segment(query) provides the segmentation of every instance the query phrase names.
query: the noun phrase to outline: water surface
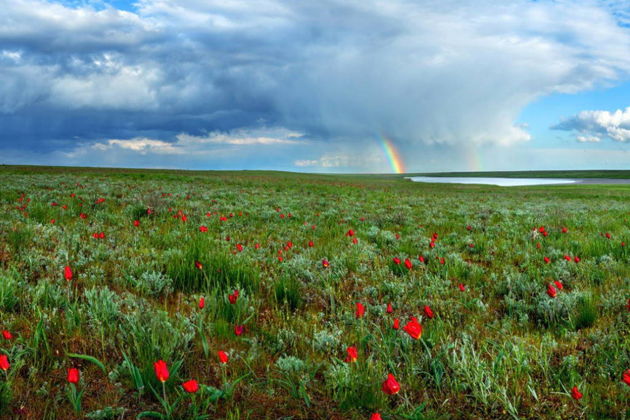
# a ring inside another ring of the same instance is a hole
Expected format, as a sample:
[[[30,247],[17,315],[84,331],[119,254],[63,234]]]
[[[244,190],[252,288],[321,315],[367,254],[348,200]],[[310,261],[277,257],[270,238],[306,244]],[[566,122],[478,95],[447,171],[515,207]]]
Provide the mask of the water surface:
[[[520,186],[543,185],[557,185],[582,183],[595,184],[626,184],[630,183],[630,179],[615,179],[591,178],[575,179],[553,178],[512,178],[490,177],[436,177],[419,176],[406,178],[415,182],[438,183],[480,184],[502,186]]]

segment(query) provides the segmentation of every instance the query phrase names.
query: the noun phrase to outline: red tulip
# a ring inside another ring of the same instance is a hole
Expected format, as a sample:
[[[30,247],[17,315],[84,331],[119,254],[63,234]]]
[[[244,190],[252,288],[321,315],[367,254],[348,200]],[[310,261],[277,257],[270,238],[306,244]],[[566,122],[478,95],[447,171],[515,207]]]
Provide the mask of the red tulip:
[[[189,381],[182,383],[182,386],[187,393],[196,393],[199,389],[199,385],[197,381],[193,379],[189,380]]]
[[[442,257],[440,258],[439,259],[439,263],[443,265],[445,264],[445,259],[446,258]]]
[[[279,262],[283,262],[283,257],[281,256],[279,256],[278,259]]]
[[[209,229],[205,226],[203,225],[199,227],[199,231],[202,232],[207,232],[208,230]]]
[[[308,244],[309,247],[314,247],[314,243],[313,241],[309,241]]]
[[[430,241],[429,246],[430,248],[434,248],[435,247],[435,243],[434,241]]]
[[[400,327],[400,321],[397,317],[396,319],[394,319],[393,327],[392,328],[396,330],[398,330]]]
[[[578,400],[580,400],[583,396],[583,394],[578,390],[577,386],[574,386],[571,391],[571,395],[573,399]]]
[[[80,373],[78,369],[76,368],[69,368],[67,372],[67,381],[70,383],[77,384],[79,381],[80,377]]]
[[[87,217],[88,216],[84,213],[80,213],[79,217],[82,219],[86,219]]]
[[[2,333],[3,338],[7,340],[11,340],[13,337],[11,333],[7,330],[3,330]]]
[[[201,262],[197,261],[196,260],[194,264],[197,269],[202,270],[203,268],[203,266]]]
[[[541,248],[541,243],[539,242],[536,243],[536,248],[539,249]]]
[[[567,233],[568,231],[569,230],[565,227],[562,227],[561,232],[563,233]]]
[[[234,330],[234,332],[236,336],[240,336],[243,332],[244,330],[244,326],[240,325],[235,325]]]
[[[458,285],[459,290],[463,292],[467,289],[466,288],[464,284],[460,283]]]
[[[470,231],[472,230],[472,226],[471,225],[467,225],[466,228],[469,232]]]
[[[372,413],[371,417],[370,415],[370,420],[382,420],[382,418],[380,414],[375,412],[376,413]]]
[[[427,317],[431,319],[434,317],[434,314],[430,306],[426,305],[424,307],[424,312]]]
[[[564,255],[564,258],[565,260],[570,262],[571,261],[571,257],[567,255]]]
[[[551,260],[549,259],[551,258],[546,257],[542,258],[544,259],[545,264],[549,264]]]
[[[351,237],[355,235],[355,233],[351,228],[346,234],[346,236]]]
[[[133,225],[136,227],[140,226],[140,221],[138,220],[134,220]]]
[[[199,300],[198,305],[199,309],[203,309],[205,305],[205,299],[204,297],[200,297]]]
[[[228,295],[229,302],[232,304],[234,304],[236,303],[239,296],[239,292],[238,290],[234,290],[234,291],[232,294]]]
[[[330,266],[328,265],[330,265],[328,260],[324,259],[322,259],[322,264],[323,268],[326,268]]]
[[[392,261],[397,265],[400,265],[401,263],[401,262],[400,258],[396,257],[394,257]]]
[[[221,364],[227,364],[229,360],[228,354],[223,351],[218,351],[218,353],[217,353]]]
[[[420,255],[418,258],[418,261],[422,263],[425,263],[425,259],[424,257]]]
[[[357,319],[361,318],[363,317],[365,312],[365,308],[363,304],[361,303],[356,303],[356,310],[355,315]]]
[[[393,307],[391,303],[388,303],[387,305],[386,312],[388,313],[392,313],[393,311]]]
[[[580,257],[576,256],[575,255],[574,260],[575,263],[579,263],[581,261]]]
[[[64,278],[68,281],[72,280],[73,276],[73,274],[72,270],[70,266],[65,266],[64,273]]]
[[[555,298],[557,296],[557,292],[553,285],[551,284],[549,284],[547,288],[547,293],[551,298]]]
[[[243,245],[239,243],[235,245],[237,246],[236,247],[238,252],[242,252],[243,250]]]
[[[407,269],[411,270],[413,266],[412,263],[409,258],[406,258],[404,262],[405,265]]]
[[[167,381],[169,377],[169,373],[166,362],[162,360],[158,360],[157,362],[154,362],[154,371],[157,379],[163,383]]]
[[[625,371],[622,376],[622,381],[629,386],[630,386],[630,369],[629,369]]]
[[[611,239],[611,234],[609,233],[605,233],[605,237],[608,239]]]
[[[55,224],[56,222],[56,220],[55,219],[51,219],[50,222],[51,224]]]
[[[416,318],[412,318],[412,320],[407,323],[403,328],[403,330],[409,334],[412,338],[416,339],[416,340],[420,338],[422,334],[422,325],[417,322]]]
[[[393,374],[389,373],[387,378],[382,384],[382,391],[389,395],[393,395],[399,392],[400,390],[400,386],[398,382],[396,380]]]
[[[354,362],[356,362],[358,358],[358,353],[356,347],[352,346],[351,346],[346,349],[347,355],[347,357],[345,361],[349,363]]]
[[[255,249],[259,249],[261,245],[258,243],[255,244]]]
[[[0,369],[6,371],[9,369],[10,365],[7,355],[3,354],[0,354]]]
[[[562,290],[563,289],[563,285],[561,281],[557,281],[557,280],[553,282],[558,290]]]
[[[352,240],[352,243],[356,245],[357,243],[358,245],[358,240],[355,236]]]

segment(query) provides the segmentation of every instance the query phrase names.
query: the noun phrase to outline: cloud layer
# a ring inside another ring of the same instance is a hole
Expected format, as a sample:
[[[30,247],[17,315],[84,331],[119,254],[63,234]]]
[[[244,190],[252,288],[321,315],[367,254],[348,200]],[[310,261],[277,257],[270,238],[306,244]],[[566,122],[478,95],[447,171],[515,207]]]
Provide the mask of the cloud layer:
[[[238,0],[139,0],[133,13],[111,8],[72,7],[41,0],[14,0],[4,5],[0,20],[0,149],[18,151],[64,152],[67,159],[88,159],[91,152],[116,150],[146,155],[223,151],[215,156],[242,148],[235,156],[249,154],[277,159],[269,150],[311,142],[312,146],[287,159],[298,166],[344,166],[348,161],[338,157],[359,146],[367,151],[352,158],[353,167],[372,167],[374,140],[386,133],[408,157],[422,158],[423,147],[446,145],[456,152],[463,145],[510,145],[530,140],[530,133],[515,121],[523,107],[542,96],[557,92],[577,92],[630,77],[630,35],[624,3],[549,1],[483,1],[330,0],[298,2],[262,0],[253,4]],[[584,142],[605,136],[627,142],[625,123],[595,130],[599,116],[575,117],[589,128],[576,128]]]

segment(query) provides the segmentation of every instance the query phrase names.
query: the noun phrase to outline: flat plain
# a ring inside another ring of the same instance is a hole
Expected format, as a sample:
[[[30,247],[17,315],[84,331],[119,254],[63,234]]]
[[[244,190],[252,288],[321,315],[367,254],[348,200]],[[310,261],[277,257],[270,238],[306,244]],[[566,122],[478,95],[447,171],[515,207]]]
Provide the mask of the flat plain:
[[[316,175],[262,171],[222,172],[2,166],[0,170],[0,330],[0,369],[0,412],[3,418],[63,419],[174,418],[281,419],[366,419],[377,412],[385,419],[520,418],[628,418],[630,409],[630,185],[575,185],[500,188],[488,186],[413,183],[398,175]],[[627,171],[604,178],[630,178]],[[164,360],[168,377],[155,363]]]

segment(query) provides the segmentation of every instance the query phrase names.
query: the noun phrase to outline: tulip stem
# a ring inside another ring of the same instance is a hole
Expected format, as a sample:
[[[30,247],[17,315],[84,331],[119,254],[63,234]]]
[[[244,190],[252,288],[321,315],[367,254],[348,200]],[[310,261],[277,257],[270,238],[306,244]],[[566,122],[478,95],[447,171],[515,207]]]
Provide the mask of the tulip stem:
[[[166,402],[166,406],[168,404],[167,401],[165,385],[165,383],[163,380],[162,382],[163,397],[165,404]]]

